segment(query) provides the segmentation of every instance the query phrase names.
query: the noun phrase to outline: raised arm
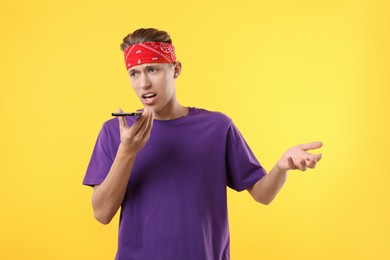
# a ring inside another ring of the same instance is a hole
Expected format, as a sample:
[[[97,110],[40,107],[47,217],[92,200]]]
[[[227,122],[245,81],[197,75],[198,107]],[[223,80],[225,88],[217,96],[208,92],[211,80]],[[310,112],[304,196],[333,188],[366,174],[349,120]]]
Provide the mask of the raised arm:
[[[289,170],[299,170],[304,171],[308,168],[315,168],[317,162],[322,158],[322,154],[312,154],[306,151],[313,149],[317,149],[323,146],[321,142],[313,142],[311,143],[303,144],[295,146],[287,150],[278,161],[271,171],[257,182],[252,187],[248,189],[249,192],[256,201],[261,203],[267,205],[272,202],[283,186],[287,178],[287,174]]]
[[[128,125],[124,117],[119,117],[120,137],[121,142],[119,146],[115,159],[107,176],[101,184],[94,187],[94,191],[92,197],[92,204],[95,218],[100,222],[107,225],[113,218],[120,207],[124,198],[128,182],[130,178],[136,155],[148,141],[153,123],[154,111],[145,109],[143,113],[130,128]]]

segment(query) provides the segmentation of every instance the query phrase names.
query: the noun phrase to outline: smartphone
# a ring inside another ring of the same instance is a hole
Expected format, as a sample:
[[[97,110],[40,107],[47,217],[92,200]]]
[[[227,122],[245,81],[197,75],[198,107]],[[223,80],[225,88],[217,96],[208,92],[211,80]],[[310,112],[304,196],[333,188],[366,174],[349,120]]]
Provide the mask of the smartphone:
[[[111,114],[113,115],[111,116],[139,116],[143,113],[141,112],[122,112],[120,113],[116,112]]]

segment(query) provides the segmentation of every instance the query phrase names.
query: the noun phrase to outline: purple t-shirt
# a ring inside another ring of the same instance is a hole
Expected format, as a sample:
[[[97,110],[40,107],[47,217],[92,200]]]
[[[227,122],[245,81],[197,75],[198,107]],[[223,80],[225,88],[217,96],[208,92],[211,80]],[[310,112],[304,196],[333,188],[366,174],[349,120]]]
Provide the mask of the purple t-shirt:
[[[266,174],[230,118],[221,113],[195,108],[190,108],[188,115],[174,120],[155,120],[151,132],[150,139],[137,155],[121,208],[118,241],[117,260],[150,260],[154,259],[165,260],[183,259],[190,260],[225,260],[230,259],[230,252],[226,186],[241,192],[250,187]],[[118,119],[114,118],[104,123],[97,140],[83,183],[91,186],[101,184],[109,171],[118,149],[120,139]],[[129,126],[134,123],[136,117],[126,117]]]

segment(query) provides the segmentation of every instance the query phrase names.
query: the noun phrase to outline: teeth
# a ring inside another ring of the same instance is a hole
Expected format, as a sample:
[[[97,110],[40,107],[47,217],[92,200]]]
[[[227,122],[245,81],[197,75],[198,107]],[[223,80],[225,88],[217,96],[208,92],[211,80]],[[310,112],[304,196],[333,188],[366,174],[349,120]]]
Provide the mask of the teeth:
[[[147,94],[144,95],[145,98],[149,98],[155,96],[155,94],[151,93]]]

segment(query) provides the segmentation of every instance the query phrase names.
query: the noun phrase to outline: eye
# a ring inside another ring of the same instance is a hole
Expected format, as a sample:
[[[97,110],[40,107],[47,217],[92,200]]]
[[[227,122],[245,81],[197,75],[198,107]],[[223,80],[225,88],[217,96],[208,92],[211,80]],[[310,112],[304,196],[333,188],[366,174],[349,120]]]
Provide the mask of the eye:
[[[148,67],[148,72],[153,73],[158,71],[158,69],[154,67],[150,67],[149,69]]]
[[[138,74],[137,73],[133,71],[134,72],[130,72],[130,77],[134,77]]]

